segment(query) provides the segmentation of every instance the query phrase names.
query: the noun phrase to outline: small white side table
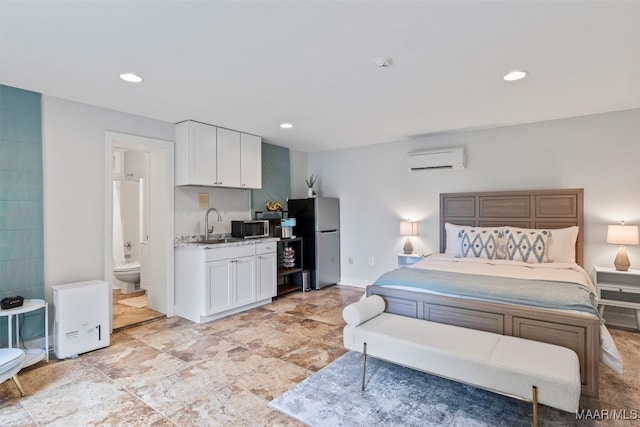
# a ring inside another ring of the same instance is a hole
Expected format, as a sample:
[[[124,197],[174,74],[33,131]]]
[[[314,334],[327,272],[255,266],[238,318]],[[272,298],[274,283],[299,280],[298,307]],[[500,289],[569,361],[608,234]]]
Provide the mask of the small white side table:
[[[607,267],[594,266],[593,277],[599,299],[599,309],[601,316],[604,310],[604,306],[614,306],[635,309],[636,325],[640,330],[640,270],[617,271],[615,268]]]
[[[413,253],[411,254],[400,253],[399,255],[398,253],[398,260],[397,258],[398,267],[403,267],[408,266],[417,262],[421,260],[428,255],[422,254]]]
[[[0,317],[5,316],[8,318],[7,326],[8,332],[8,347],[12,348],[15,342],[17,348],[19,345],[19,315],[41,309],[44,309],[44,324],[45,334],[44,332],[45,345],[45,349],[25,349],[25,362],[22,368],[30,366],[42,360],[49,361],[48,324],[48,305],[46,301],[39,299],[25,299],[22,306],[10,309],[0,309]],[[15,318],[15,336],[14,338],[12,328]]]

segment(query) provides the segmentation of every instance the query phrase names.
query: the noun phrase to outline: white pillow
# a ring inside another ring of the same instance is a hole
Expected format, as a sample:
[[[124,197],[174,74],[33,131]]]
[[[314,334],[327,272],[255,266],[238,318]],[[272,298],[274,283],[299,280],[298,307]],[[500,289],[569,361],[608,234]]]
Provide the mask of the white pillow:
[[[372,295],[355,303],[348,304],[343,310],[343,318],[348,325],[355,327],[385,311],[385,303],[382,297],[376,295]]]
[[[576,243],[579,230],[579,226],[573,226],[571,227],[556,229],[552,229],[550,238],[548,244],[547,257],[549,262],[567,262],[576,263]]]
[[[462,226],[449,223],[445,223],[446,243],[445,254],[449,254],[457,257],[461,257],[461,247],[459,243],[459,232],[464,229],[468,229],[472,227]]]
[[[513,227],[505,227],[504,236],[506,243],[506,256],[508,260],[522,261],[528,263],[542,263],[547,262],[547,256],[548,242],[551,232],[543,229],[525,229]]]

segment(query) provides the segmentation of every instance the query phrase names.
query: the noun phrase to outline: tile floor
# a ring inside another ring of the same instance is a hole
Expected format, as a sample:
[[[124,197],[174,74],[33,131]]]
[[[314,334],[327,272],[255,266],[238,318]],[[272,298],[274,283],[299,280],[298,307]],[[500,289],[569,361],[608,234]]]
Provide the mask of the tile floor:
[[[266,306],[206,324],[198,325],[178,317],[164,319],[125,329],[113,334],[111,347],[84,354],[75,360],[53,361],[20,372],[20,378],[27,394],[21,399],[12,380],[0,384],[0,425],[49,426],[86,426],[90,425],[129,426],[195,426],[212,425],[257,426],[299,426],[298,422],[268,407],[269,401],[343,354],[341,308],[361,297],[363,289],[344,286],[333,286],[319,291],[289,294]],[[601,368],[601,400],[603,408],[640,409],[640,333],[611,330],[625,363],[625,376],[619,376],[606,367]],[[633,421],[620,425],[633,426]]]
[[[361,297],[364,289],[341,286],[334,286],[318,291],[290,294],[268,305],[210,323],[198,325],[178,317],[168,318],[121,330],[112,335],[110,347],[81,355],[76,360],[52,361],[21,372],[20,378],[27,395],[21,399],[12,380],[0,384],[0,425],[62,425],[66,426],[107,425],[243,425],[247,426],[270,425],[294,426],[301,424],[268,407],[268,402],[343,354],[341,333],[343,325],[341,314],[343,307]]]

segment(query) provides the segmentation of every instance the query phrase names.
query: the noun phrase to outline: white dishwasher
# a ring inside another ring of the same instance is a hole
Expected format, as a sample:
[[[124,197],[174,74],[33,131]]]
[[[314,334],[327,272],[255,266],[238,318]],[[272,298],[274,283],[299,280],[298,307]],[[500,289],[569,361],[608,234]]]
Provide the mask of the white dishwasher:
[[[105,347],[110,344],[110,286],[106,281],[95,280],[91,281],[52,286],[54,313],[54,351],[57,358],[61,359],[78,356],[78,354]]]

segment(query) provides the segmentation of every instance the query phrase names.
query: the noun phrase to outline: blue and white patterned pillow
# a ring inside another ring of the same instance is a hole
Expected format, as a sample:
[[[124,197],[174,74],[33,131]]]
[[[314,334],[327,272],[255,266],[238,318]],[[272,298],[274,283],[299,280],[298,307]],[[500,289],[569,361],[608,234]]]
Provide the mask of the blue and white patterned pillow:
[[[506,242],[506,253],[507,259],[511,260],[522,261],[528,263],[542,263],[547,262],[548,241],[552,233],[548,230],[541,230],[521,229],[513,227],[505,227],[504,234]]]
[[[492,228],[492,229],[480,227],[481,228],[470,228],[459,231],[459,239],[461,247],[461,256],[467,258],[476,258],[497,259],[498,245],[502,235],[502,230],[499,228]]]

